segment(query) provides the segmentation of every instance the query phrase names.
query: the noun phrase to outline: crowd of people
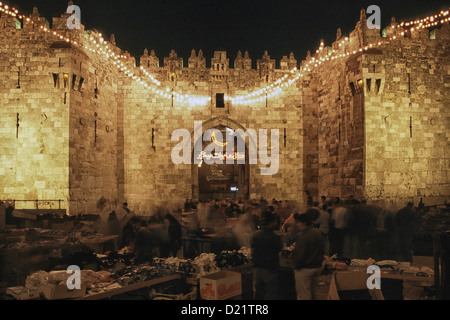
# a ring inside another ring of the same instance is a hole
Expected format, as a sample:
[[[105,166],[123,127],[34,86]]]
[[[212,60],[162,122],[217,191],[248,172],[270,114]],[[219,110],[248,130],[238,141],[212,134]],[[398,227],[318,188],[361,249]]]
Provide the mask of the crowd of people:
[[[152,216],[147,217],[134,215],[128,208],[128,204],[124,203],[122,208],[125,213],[119,217],[115,210],[108,213],[107,219],[102,219],[107,222],[101,224],[100,230],[105,234],[119,236],[118,242],[121,247],[128,247],[133,251],[136,257],[136,263],[142,263],[151,262],[155,256],[164,258],[177,256],[181,247],[182,230],[180,222],[171,214],[162,209],[158,209]]]
[[[197,202],[187,199],[183,207],[171,213],[161,207],[150,217],[131,216],[128,220],[129,211],[124,203],[125,216],[119,220],[114,210],[107,219],[110,233],[119,234],[121,245],[131,247],[135,254],[138,263],[151,261],[153,257],[186,256],[187,252],[181,252],[182,236],[197,230],[213,230],[215,235],[211,251],[233,250],[245,247],[252,249],[252,260],[254,267],[254,277],[255,299],[276,299],[279,295],[278,272],[280,268],[279,255],[282,250],[291,250],[293,263],[295,268],[295,286],[298,299],[314,299],[324,257],[335,255],[342,258],[377,259],[396,259],[400,261],[412,261],[412,237],[420,220],[412,203],[397,212],[391,212],[352,198],[343,201],[339,198],[329,198],[322,196],[317,203],[309,199],[307,206],[303,208],[293,202],[261,199],[257,201],[247,200],[202,200]],[[186,215],[193,217],[194,223],[188,226],[182,219]]]

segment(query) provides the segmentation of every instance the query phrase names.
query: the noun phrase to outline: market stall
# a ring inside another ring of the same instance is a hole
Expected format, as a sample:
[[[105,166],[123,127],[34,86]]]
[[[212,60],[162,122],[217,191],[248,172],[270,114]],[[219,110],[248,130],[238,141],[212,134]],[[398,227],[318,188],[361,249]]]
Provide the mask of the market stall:
[[[202,299],[200,292],[201,279],[226,271],[239,275],[239,292],[232,292],[232,298],[240,298],[244,296],[251,299],[251,266],[248,249],[243,249],[239,251],[228,251],[217,254],[208,254],[204,253],[194,259],[166,258],[154,258],[151,263],[135,265],[133,254],[125,248],[124,249],[103,254],[96,254],[98,270],[81,270],[81,281],[83,285],[80,290],[70,290],[67,286],[67,280],[70,275],[65,270],[39,271],[32,273],[27,277],[24,285],[7,288],[7,294],[17,299],[45,299],[50,300],[71,299],[92,300],[115,299],[124,299],[124,295],[145,297],[147,299]],[[163,285],[182,288],[181,292],[172,291],[168,293],[168,288],[163,289]]]

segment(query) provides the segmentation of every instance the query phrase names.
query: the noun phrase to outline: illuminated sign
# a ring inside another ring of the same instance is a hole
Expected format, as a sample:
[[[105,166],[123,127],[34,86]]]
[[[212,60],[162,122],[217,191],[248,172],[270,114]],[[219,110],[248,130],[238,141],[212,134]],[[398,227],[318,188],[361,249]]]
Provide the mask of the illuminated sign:
[[[245,160],[245,153],[239,152],[230,152],[220,153],[222,152],[216,153],[207,153],[203,151],[197,156],[197,160],[202,160],[206,159],[209,161],[212,159],[223,161],[228,159],[233,160]]]

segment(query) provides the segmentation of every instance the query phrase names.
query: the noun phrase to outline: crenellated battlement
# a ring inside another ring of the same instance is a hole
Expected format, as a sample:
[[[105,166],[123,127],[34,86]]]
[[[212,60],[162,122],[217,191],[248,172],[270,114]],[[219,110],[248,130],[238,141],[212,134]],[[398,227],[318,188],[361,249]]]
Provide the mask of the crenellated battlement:
[[[328,60],[332,57],[337,58],[356,53],[370,44],[383,43],[395,36],[398,43],[405,39],[420,41],[434,40],[438,42],[449,40],[449,22],[444,23],[433,28],[417,29],[408,33],[404,33],[402,28],[398,28],[395,18],[391,19],[391,24],[381,31],[376,29],[370,30],[367,26],[367,18],[364,8],[360,13],[360,18],[357,22],[354,29],[347,36],[343,35],[341,29],[337,29],[336,40],[328,46],[321,40],[319,47],[312,55],[309,50],[305,58],[298,63],[293,52],[285,56],[278,62],[270,58],[269,53],[266,51],[261,58],[256,60],[256,68],[253,69],[252,60],[247,50],[243,56],[240,50],[231,63],[226,51],[216,52],[210,59],[209,72],[218,80],[233,69],[241,71],[257,71],[261,79],[268,80],[274,72],[288,72],[295,68],[300,70],[309,71],[311,64]],[[32,13],[27,17],[19,18],[0,12],[0,28],[4,31],[0,37],[15,37],[17,41],[30,40],[36,40],[50,42],[53,47],[58,46],[58,41],[52,34],[57,33],[63,37],[69,38],[77,43],[77,47],[85,49],[94,40],[99,41],[98,32],[94,30],[85,30],[85,26],[81,24],[81,28],[71,30],[67,29],[67,21],[71,14],[63,12],[60,17],[53,17],[50,22],[44,17],[40,16],[38,8],[34,7]],[[198,53],[193,49],[185,66],[183,57],[178,56],[176,51],[172,50],[167,57],[161,59],[157,57],[154,50],[145,49],[143,55],[137,59],[121,48],[117,47],[113,33],[107,46],[116,54],[122,57],[126,65],[133,69],[138,65],[144,67],[147,71],[157,74],[164,69],[169,75],[180,74],[182,69],[205,70],[207,59],[200,49]],[[48,32],[37,32],[40,26],[44,26]],[[63,40],[59,45],[64,47]],[[68,6],[74,3],[69,1]],[[65,47],[70,47],[67,43]]]
[[[348,197],[353,196],[373,201],[407,202],[424,198],[425,203],[438,204],[449,198],[448,157],[446,151],[450,125],[446,116],[450,98],[448,79],[450,48],[450,28],[448,15],[408,22],[396,22],[395,17],[384,30],[369,30],[364,9],[353,30],[346,36],[337,28],[336,39],[330,45],[321,40],[318,48],[300,59],[292,51],[277,62],[267,50],[260,58],[251,57],[248,51],[229,54],[225,51],[215,51],[212,57],[205,57],[203,50],[193,49],[186,59],[173,50],[159,58],[153,49],[146,49],[138,59],[117,45],[114,33],[107,41],[97,30],[67,29],[67,12],[48,20],[35,7],[28,17],[0,6],[0,124],[0,199],[35,200],[61,199],[71,213],[90,213],[99,211],[98,202],[105,200],[111,207],[127,199],[138,213],[150,212],[152,207],[166,203],[182,204],[186,198],[199,199],[199,166],[175,166],[169,158],[174,144],[170,134],[178,128],[193,128],[194,121],[203,121],[205,129],[227,127],[231,129],[278,129],[280,133],[280,171],[273,177],[260,177],[258,166],[249,166],[239,173],[239,198],[274,198],[303,202],[307,196]]]

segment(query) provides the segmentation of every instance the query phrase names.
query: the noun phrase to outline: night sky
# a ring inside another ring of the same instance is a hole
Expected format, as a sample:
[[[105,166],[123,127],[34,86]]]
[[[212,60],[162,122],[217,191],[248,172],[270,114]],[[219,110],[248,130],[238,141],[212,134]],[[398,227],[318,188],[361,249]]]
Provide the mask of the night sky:
[[[214,50],[226,50],[232,64],[238,50],[248,50],[254,64],[266,51],[279,62],[283,55],[288,55],[292,50],[299,61],[305,58],[307,50],[315,51],[318,47],[321,39],[328,45],[336,39],[336,31],[339,26],[346,36],[354,27],[359,18],[360,10],[374,4],[381,8],[382,20],[382,28],[388,25],[392,16],[396,17],[397,21],[420,18],[450,7],[450,1],[420,1],[414,2],[405,0],[395,1],[378,0],[366,1],[347,0],[335,1],[309,0],[263,1],[247,0],[128,0],[75,0],[74,4],[80,6],[82,23],[89,29],[98,29],[108,40],[111,33],[115,34],[117,45],[138,58],[142,55],[144,48],[154,49],[161,62],[173,48],[186,63],[192,49],[203,50],[208,66]],[[27,15],[31,13],[33,6],[37,6],[41,15],[50,20],[54,16],[59,16],[67,9],[67,0],[8,0],[3,2],[15,7]]]

